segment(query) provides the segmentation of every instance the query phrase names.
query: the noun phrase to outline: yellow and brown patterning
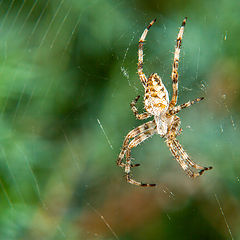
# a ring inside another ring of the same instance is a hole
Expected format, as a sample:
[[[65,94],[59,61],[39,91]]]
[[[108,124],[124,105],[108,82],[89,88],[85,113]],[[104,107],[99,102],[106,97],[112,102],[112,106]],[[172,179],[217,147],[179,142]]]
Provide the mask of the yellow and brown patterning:
[[[145,93],[145,107],[146,111],[154,116],[159,116],[163,114],[167,111],[169,103],[169,99],[168,92],[165,87],[161,80],[161,78],[155,73],[154,72],[149,78],[146,84]]]

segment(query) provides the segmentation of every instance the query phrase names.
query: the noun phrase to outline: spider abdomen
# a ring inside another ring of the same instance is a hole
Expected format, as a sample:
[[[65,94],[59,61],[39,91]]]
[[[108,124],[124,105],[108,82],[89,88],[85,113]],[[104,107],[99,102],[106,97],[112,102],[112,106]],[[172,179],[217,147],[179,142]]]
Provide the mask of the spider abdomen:
[[[168,92],[165,87],[161,80],[161,79],[155,72],[153,75],[152,73],[148,79],[145,90],[145,99],[144,97],[145,103],[145,107],[146,111],[155,116],[159,116],[166,112],[168,108],[169,103],[169,99]]]

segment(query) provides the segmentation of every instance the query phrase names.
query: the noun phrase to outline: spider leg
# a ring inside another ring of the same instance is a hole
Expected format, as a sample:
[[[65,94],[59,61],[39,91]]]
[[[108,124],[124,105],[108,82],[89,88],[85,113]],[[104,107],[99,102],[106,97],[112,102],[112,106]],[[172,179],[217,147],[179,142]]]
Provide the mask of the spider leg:
[[[190,168],[189,164],[182,158],[181,157],[175,145],[174,147],[174,142],[171,140],[166,140],[167,146],[169,147],[170,151],[174,157],[188,176],[192,177],[194,174],[194,173]]]
[[[140,120],[146,119],[152,116],[150,113],[146,112],[145,112],[141,114],[138,113],[138,108],[137,110],[136,104],[138,100],[140,97],[140,95],[138,96],[131,102],[130,107],[131,105],[131,110],[132,110],[136,118]]]
[[[192,161],[188,155],[184,150],[183,147],[182,147],[177,139],[173,140],[174,145],[175,145],[179,152],[181,156],[184,160],[185,161],[192,167],[198,170],[201,170],[196,173],[191,174],[193,175],[189,175],[189,176],[194,178],[199,176],[203,174],[204,172],[205,171],[210,170],[212,169],[211,165],[210,167],[204,167],[197,164]]]
[[[181,122],[179,117],[175,115],[173,118],[173,121],[170,128],[169,128],[167,133],[165,137],[165,138],[170,139],[174,139],[181,134],[182,130],[181,128],[180,130],[180,126]]]
[[[156,129],[156,125],[153,129],[149,129],[146,131],[140,134],[133,139],[129,144],[127,148],[128,148],[126,152],[126,159],[125,170],[127,182],[138,186],[149,187],[155,186],[157,184],[150,184],[139,182],[134,180],[130,177],[131,161],[131,149],[135,147],[153,135],[157,132]]]
[[[189,177],[194,178],[202,175],[204,171],[213,169],[211,168],[213,167],[203,167],[193,162],[185,151],[182,147],[177,139],[170,139],[172,140],[167,140],[166,142],[172,154],[176,159],[179,163],[180,165]],[[198,173],[193,172],[191,168],[194,168],[201,171],[196,172]]]
[[[177,43],[175,49],[174,57],[174,61],[172,69],[172,75],[171,75],[173,91],[172,99],[170,102],[169,107],[170,109],[176,105],[178,94],[178,68],[179,64],[180,50],[183,36],[185,24],[187,19],[186,17],[183,21],[178,34],[177,39]]]
[[[135,180],[131,178],[129,174],[126,174],[126,178],[128,183],[139,186],[144,187],[152,187],[156,186],[156,184],[152,184],[144,183],[136,181]]]
[[[155,18],[148,26],[144,31],[141,36],[139,41],[138,50],[138,67],[137,65],[138,73],[139,77],[144,87],[146,86],[147,79],[144,73],[143,72],[143,44],[145,40],[147,34],[150,28],[154,23],[156,20]]]
[[[121,167],[125,167],[125,164],[123,163],[122,162],[123,159],[127,150],[130,139],[135,137],[140,134],[156,126],[155,122],[154,120],[143,124],[132,130],[128,133],[124,140],[123,144],[122,149],[117,160],[117,165]],[[139,166],[137,163],[135,166]]]
[[[177,106],[172,108],[172,109],[169,110],[169,115],[173,115],[176,114],[181,110],[185,108],[189,107],[194,104],[199,102],[205,98],[203,97],[199,97],[201,98],[198,98],[192,101],[188,101],[188,102]]]

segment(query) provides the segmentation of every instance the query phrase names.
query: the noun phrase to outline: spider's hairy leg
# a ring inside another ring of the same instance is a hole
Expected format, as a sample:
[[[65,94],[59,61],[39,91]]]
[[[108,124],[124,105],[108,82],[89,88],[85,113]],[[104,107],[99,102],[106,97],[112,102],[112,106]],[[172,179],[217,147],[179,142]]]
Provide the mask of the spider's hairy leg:
[[[192,101],[188,101],[188,102],[172,108],[172,109],[169,110],[169,115],[173,115],[176,114],[181,110],[185,108],[189,107],[194,104],[199,102],[205,98],[203,97],[199,97],[201,98],[198,98]]]
[[[191,177],[194,173],[190,168],[189,164],[185,161],[184,160],[180,155],[177,148],[176,147],[175,145],[174,147],[174,143],[171,139],[167,139],[166,142],[167,145],[174,158],[175,158],[182,168],[186,173],[187,175]]]
[[[138,96],[131,102],[130,107],[131,105],[131,110],[132,110],[136,118],[140,120],[146,119],[152,116],[150,113],[146,112],[145,112],[141,114],[138,113],[138,108],[137,110],[136,104],[138,100],[140,97],[140,95]]]
[[[131,161],[131,149],[135,147],[150,137],[156,133],[157,133],[156,128],[156,127],[152,129],[150,129],[142,133],[137,136],[129,143],[128,148],[126,152],[126,161],[125,168],[126,178],[129,183],[140,186],[145,187],[152,187],[156,185],[157,184],[150,184],[139,182],[134,180],[130,177]]]
[[[183,21],[178,34],[177,39],[177,43],[175,48],[174,59],[172,70],[171,78],[172,80],[172,84],[173,90],[172,99],[169,105],[169,107],[170,109],[175,106],[177,102],[178,92],[178,70],[180,54],[180,49],[181,47],[184,30],[184,29],[186,22],[187,18],[186,17]]]
[[[147,79],[144,73],[143,72],[143,44],[145,40],[147,34],[151,26],[155,23],[156,19],[154,19],[148,26],[144,31],[141,36],[139,41],[138,48],[138,63],[137,68],[139,77],[144,87],[145,87],[147,80]]]
[[[154,120],[143,124],[132,130],[128,133],[124,140],[123,144],[122,149],[117,160],[117,165],[121,167],[124,167],[125,165],[122,161],[125,155],[130,139],[135,137],[140,134],[148,130],[149,129],[154,128],[156,125]],[[139,164],[137,164],[134,166],[139,166]]]
[[[182,131],[182,129],[180,129],[181,122],[179,117],[175,115],[174,117],[173,115],[173,120],[171,125],[165,137],[165,138],[170,139],[174,139],[175,137],[180,135]]]
[[[213,169],[211,168],[213,167],[203,167],[193,162],[185,151],[182,147],[177,139],[167,139],[166,142],[172,154],[176,159],[179,163],[180,165],[189,177],[194,178],[202,175],[204,171]],[[201,170],[196,173],[190,168],[193,168],[199,170]]]
[[[211,165],[210,167],[204,167],[197,164],[192,161],[186,152],[180,144],[178,140],[174,139],[173,142],[175,146],[178,150],[183,159],[192,167],[198,170],[201,170],[196,173],[191,174],[193,175],[188,175],[193,178],[200,176],[204,173],[204,171],[210,170],[212,169]]]
[[[135,180],[131,178],[129,174],[126,174],[126,178],[128,183],[139,186],[144,187],[152,187],[156,186],[156,184],[152,184],[144,183],[136,181]]]

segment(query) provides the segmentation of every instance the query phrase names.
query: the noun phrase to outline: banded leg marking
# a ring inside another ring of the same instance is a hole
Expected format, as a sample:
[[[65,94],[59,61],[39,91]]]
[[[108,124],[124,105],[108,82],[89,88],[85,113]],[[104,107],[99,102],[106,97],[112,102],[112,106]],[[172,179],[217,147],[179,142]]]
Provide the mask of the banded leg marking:
[[[122,161],[125,155],[130,139],[135,137],[140,134],[143,133],[149,129],[154,128],[155,126],[155,121],[153,120],[154,121],[150,121],[139,126],[128,133],[124,140],[122,149],[117,160],[117,165],[124,168],[125,164],[122,163]],[[137,166],[139,166],[138,164]]]
[[[172,115],[176,114],[183,109],[191,106],[192,105],[201,101],[205,98],[203,97],[201,97],[196,99],[192,101],[190,101],[188,102],[172,108],[173,109],[169,110],[169,114]]]
[[[187,18],[186,17],[183,21],[178,34],[177,39],[177,43],[175,48],[174,59],[172,70],[172,76],[171,74],[172,84],[173,90],[172,99],[169,105],[169,107],[170,109],[175,106],[177,102],[178,92],[178,70],[180,54],[180,49],[181,47],[184,30],[184,29],[186,22]]]
[[[147,35],[148,32],[151,26],[155,23],[156,19],[154,19],[148,26],[144,31],[141,36],[139,41],[138,48],[138,64],[137,68],[139,77],[144,87],[146,86],[147,79],[144,73],[143,72],[143,44]]]
[[[173,140],[166,141],[167,144],[172,154],[176,159],[179,163],[180,165],[189,177],[194,178],[202,175],[204,171],[210,170],[213,168],[211,167],[203,167],[193,162],[188,155],[184,150],[180,144],[178,140],[175,139]],[[191,167],[196,169],[199,170],[201,170],[196,173],[192,171]]]
[[[175,146],[178,150],[180,154],[180,155],[188,164],[189,165],[194,168],[201,171],[198,171],[200,172],[194,173],[189,177],[193,177],[194,178],[199,176],[203,174],[204,171],[210,170],[212,169],[211,165],[210,167],[204,167],[197,164],[190,159],[189,155],[185,152],[183,148],[180,144],[179,141],[175,139],[174,141],[173,139],[173,142]]]
[[[142,120],[149,118],[151,116],[152,116],[150,113],[146,112],[139,114],[138,112],[138,108],[137,110],[136,104],[140,97],[140,95],[138,96],[131,102],[130,107],[131,105],[131,110],[132,110],[134,114],[137,119]]]
[[[142,133],[136,137],[129,143],[128,148],[126,152],[126,159],[125,170],[127,182],[128,182],[135,185],[140,186],[147,187],[151,187],[156,186],[156,184],[152,184],[144,183],[136,181],[130,177],[131,163],[131,149],[135,147],[153,135],[157,132],[156,129],[156,125],[153,129],[149,129],[149,130],[143,133]]]
[[[167,135],[167,139],[174,139],[181,134],[182,130],[181,128],[180,130],[180,126],[181,122],[179,117],[178,116],[174,116],[173,119],[173,123],[172,121],[171,127],[168,131]]]
[[[179,154],[178,150],[175,145],[174,147],[173,141],[166,141],[167,144],[174,158],[175,158],[182,168],[186,173],[189,177],[193,176],[194,172],[190,169],[189,164],[187,164],[187,162],[183,160]]]

